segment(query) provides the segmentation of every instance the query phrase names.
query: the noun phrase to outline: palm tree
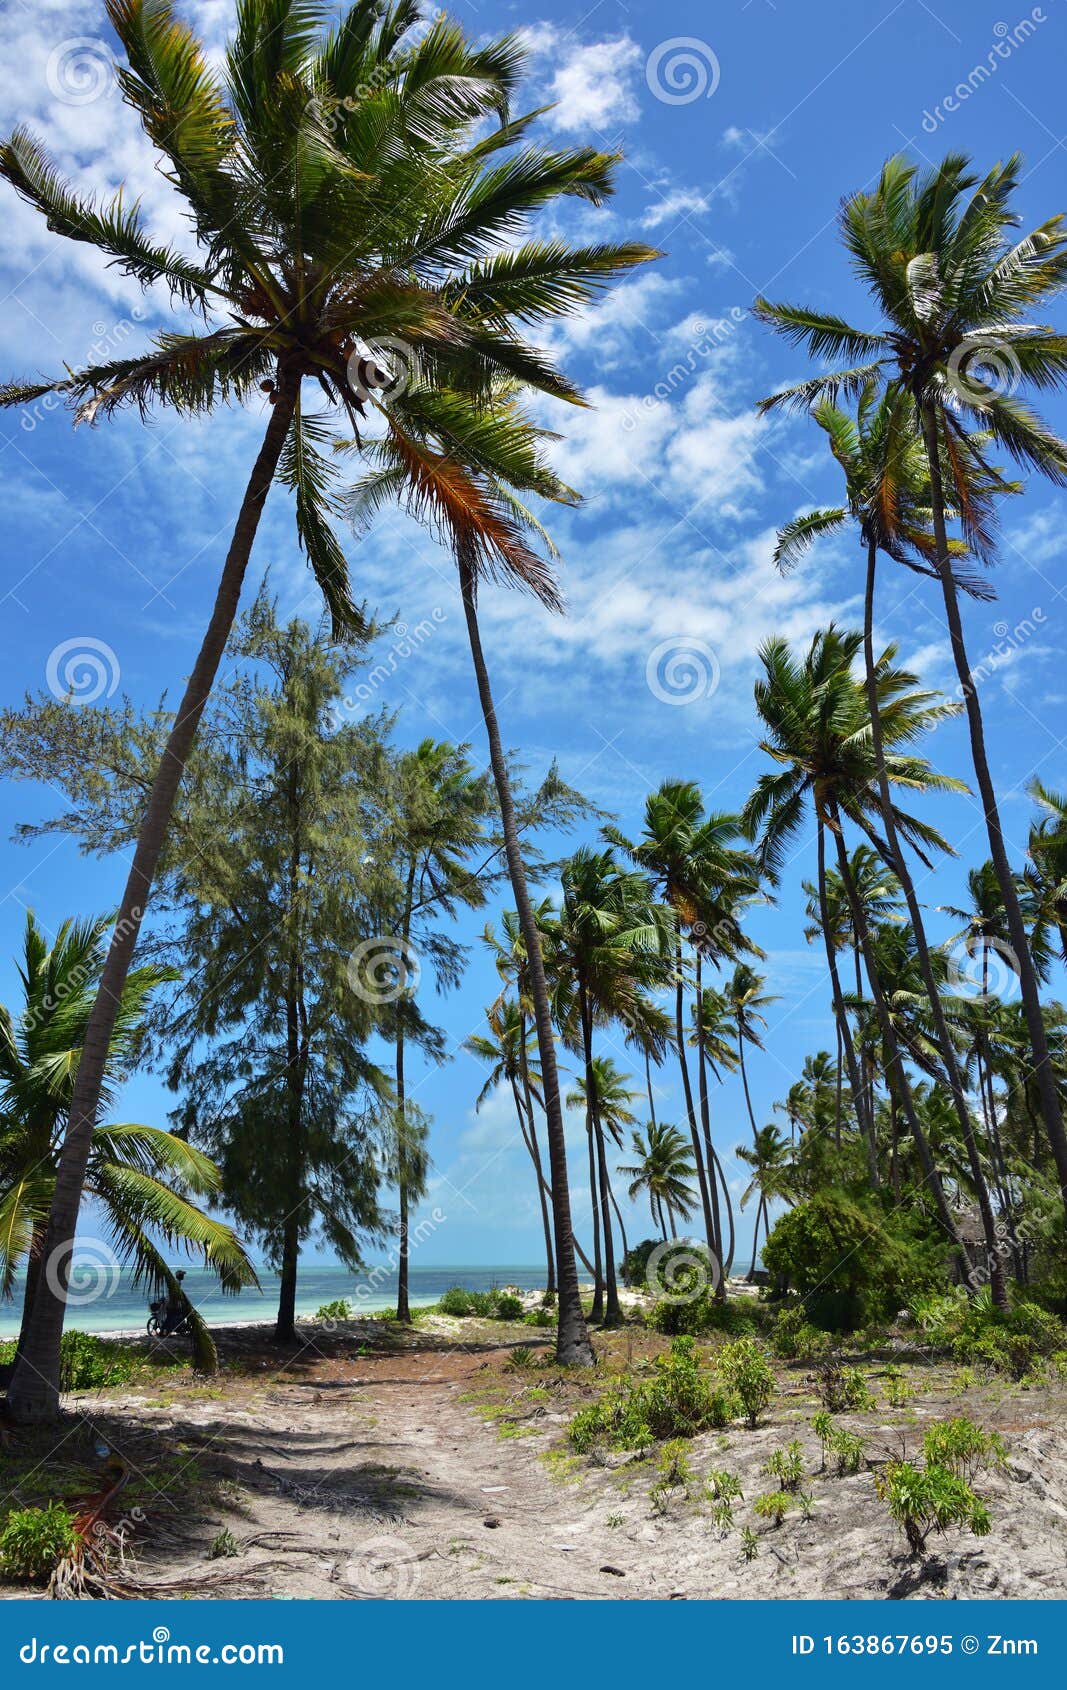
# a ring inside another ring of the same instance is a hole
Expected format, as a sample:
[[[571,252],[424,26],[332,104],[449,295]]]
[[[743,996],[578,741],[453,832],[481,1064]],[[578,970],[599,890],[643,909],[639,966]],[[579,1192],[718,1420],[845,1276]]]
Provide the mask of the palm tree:
[[[330,446],[336,418],[355,431],[369,404],[390,415],[401,384],[396,347],[464,402],[500,376],[566,399],[578,397],[570,383],[519,337],[518,327],[579,306],[603,279],[654,254],[638,246],[572,247],[532,238],[509,248],[539,209],[563,194],[598,202],[611,188],[613,159],[590,148],[510,152],[529,123],[508,109],[524,56],[513,37],[475,47],[441,14],[419,38],[404,39],[422,18],[415,0],[357,0],[325,34],[328,7],[305,0],[241,0],[236,36],[220,74],[167,0],[107,0],[107,12],[127,56],[120,85],[188,208],[201,254],[194,261],[155,239],[120,194],[104,205],[75,194],[25,128],[0,147],[0,172],[63,236],[88,242],[147,287],[158,282],[212,325],[203,333],[166,333],[139,355],[71,372],[57,381],[6,386],[0,404],[18,405],[58,392],[90,423],[127,405],[197,414],[268,391],[270,417],[240,507],[211,616],[148,800],[75,1090],[50,1223],[52,1246],[68,1248],[74,1236],[114,1011],[143,919],[179,784],[232,625],[265,498],[277,475],[294,491],[298,536],[338,627],[358,623],[345,558],[331,524],[336,507]],[[9,1410],[19,1419],[43,1418],[55,1412],[65,1295],[63,1273],[54,1287],[41,1285],[31,1339],[8,1390]],[[302,398],[306,380],[326,399],[326,411],[308,413]]]
[[[31,913],[27,915],[19,974],[24,998],[17,1014],[0,1005],[0,1299],[12,1296],[15,1271],[24,1260],[27,1268],[18,1354],[28,1340],[36,1290],[49,1258],[46,1231],[64,1129],[96,985],[103,967],[109,918],[63,923],[50,944]],[[231,1229],[203,1211],[196,1199],[217,1200],[221,1181],[215,1163],[181,1138],[158,1127],[126,1122],[95,1127],[85,1179],[118,1258],[132,1264],[134,1283],[179,1295],[179,1287],[160,1245],[197,1253],[229,1292],[258,1283],[250,1261]],[[161,984],[176,977],[173,971],[146,964],[129,972],[114,1021],[102,1089],[102,1102],[107,1109],[137,1054],[149,997]],[[199,1364],[214,1367],[214,1345],[195,1308],[190,1317]]]
[[[664,1241],[675,1234],[674,1216],[688,1222],[696,1205],[692,1183],[695,1167],[684,1133],[672,1125],[649,1121],[644,1130],[633,1130],[631,1141],[635,1163],[620,1166],[619,1172],[631,1178],[627,1193],[632,1201],[643,1193],[648,1196],[653,1224],[659,1227]]]
[[[464,1044],[470,1052],[491,1065],[490,1074],[476,1101],[477,1110],[499,1086],[506,1083],[511,1091],[521,1135],[534,1167],[541,1212],[546,1254],[546,1299],[555,1296],[555,1260],[551,1225],[536,1130],[533,1101],[541,1082],[535,1033],[529,1030],[525,1012],[519,1000],[501,996],[485,1012],[490,1034],[471,1035]]]
[[[759,1030],[768,1024],[762,1010],[777,1001],[776,997],[764,992],[765,978],[754,971],[748,964],[741,962],[736,965],[733,974],[726,987],[725,996],[731,1012],[736,1034],[738,1065],[741,1073],[744,1096],[754,1139],[758,1132],[755,1121],[745,1060],[745,1048],[748,1043],[761,1050],[765,1047]]]
[[[848,1025],[826,899],[825,835],[829,833],[835,843],[838,869],[865,965],[881,1034],[890,1057],[889,1074],[918,1147],[943,1226],[950,1239],[960,1246],[958,1231],[925,1140],[875,970],[865,913],[856,897],[844,835],[844,819],[858,822],[880,812],[865,691],[851,671],[863,637],[857,633],[843,634],[832,628],[817,634],[800,662],[781,638],[769,639],[760,652],[766,675],[756,685],[756,706],[769,734],[760,746],[783,768],[761,776],[743,814],[751,838],[761,837],[760,852],[770,874],[778,876],[787,843],[802,826],[809,797],[815,813],[820,906],[835,1012],[843,1029]],[[895,648],[891,646],[875,663],[888,774],[891,782],[917,790],[959,790],[961,783],[934,771],[928,761],[896,746],[909,746],[921,733],[956,710],[933,693],[916,690],[916,677],[894,667]],[[897,833],[918,848],[950,849],[936,830],[893,805]],[[851,1037],[843,1040],[853,1097],[861,1096],[862,1085]],[[868,1171],[873,1185],[880,1181],[872,1121],[867,1136]]]
[[[692,1029],[689,1043],[696,1047],[698,1055],[698,1085],[705,1151],[711,1176],[710,1184],[719,1258],[722,1270],[715,1288],[716,1300],[725,1301],[727,1282],[732,1268],[735,1244],[735,1233],[732,1198],[719,1155],[711,1136],[708,1072],[722,1085],[725,1074],[736,1070],[738,1060],[734,1045],[735,1027],[732,1009],[725,992],[705,987],[691,1007]],[[723,1241],[723,1210],[725,1214],[727,1238]]]
[[[1053,928],[1058,936],[1062,960],[1067,963],[1067,795],[1053,791],[1035,778],[1028,791],[1045,813],[1037,823],[1031,826],[1028,847],[1028,862],[1024,870],[1026,882],[1039,911],[1041,929]]]
[[[609,828],[605,833],[653,876],[658,892],[673,914],[674,936],[675,1038],[708,1247],[721,1263],[724,1254],[719,1209],[719,1168],[711,1137],[705,1090],[701,1094],[700,1126],[686,1054],[685,1025],[686,970],[683,941],[688,939],[694,951],[693,977],[698,1002],[702,994],[701,970],[706,957],[717,964],[755,950],[740,928],[739,911],[758,892],[759,878],[751,853],[736,844],[740,828],[734,815],[706,813],[702,795],[696,783],[667,780],[646,801],[642,838],[631,844]],[[725,1296],[725,1275],[721,1276],[718,1295]],[[698,1052],[701,1023],[697,1020]]]
[[[630,1076],[619,1071],[612,1059],[602,1056],[595,1056],[592,1063],[597,1113],[602,1131],[618,1149],[622,1148],[624,1128],[635,1125],[637,1118],[630,1106],[639,1095],[629,1087]],[[607,1195],[619,1226],[624,1265],[629,1252],[623,1218],[611,1184],[610,1169],[607,1178]],[[581,1108],[588,1113],[588,1096],[585,1076],[579,1076],[572,1091],[568,1093],[566,1101],[569,1108]]]
[[[760,1224],[764,1223],[765,1235],[769,1232],[769,1203],[776,1199],[788,1199],[791,1195],[791,1148],[774,1123],[755,1130],[753,1147],[737,1146],[734,1154],[752,1169],[752,1177],[740,1200],[742,1210],[754,1195],[759,1196],[754,1227],[752,1260],[747,1278],[750,1283],[754,1280],[757,1256]]]
[[[1013,390],[1024,379],[1041,389],[1061,385],[1067,375],[1067,337],[1023,319],[1028,311],[1061,289],[1067,276],[1067,240],[1062,217],[1054,216],[1019,239],[1013,200],[1022,163],[1016,154],[978,179],[962,154],[951,154],[923,175],[901,155],[886,161],[876,191],[853,194],[841,209],[840,228],[849,256],[883,314],[884,325],[871,331],[854,329],[840,318],[800,307],[757,301],[757,314],[818,359],[841,358],[850,366],[812,379],[764,403],[809,405],[862,389],[889,371],[911,403],[928,461],[933,549],[953,656],[967,715],[972,755],[994,865],[1018,967],[1043,1115],[1067,1208],[1067,1139],[1042,1014],[1038,977],[1008,855],[986,748],[980,698],[967,651],[947,524],[955,509],[967,544],[979,553],[988,549],[988,469],[980,442],[989,436],[1021,465],[1067,485],[1067,447]]]
[[[413,751],[400,755],[394,768],[395,812],[388,852],[403,890],[396,937],[397,995],[394,1006],[395,1143],[392,1157],[399,1197],[399,1235],[397,1321],[410,1322],[409,1287],[409,1205],[425,1188],[426,1158],[420,1122],[407,1123],[406,1038],[422,1034],[408,979],[414,925],[419,934],[419,949],[431,953],[438,986],[455,984],[462,959],[457,944],[426,925],[436,915],[456,916],[458,909],[482,906],[486,896],[483,880],[470,872],[472,855],[486,840],[484,824],[491,805],[491,785],[472,768],[465,749],[427,737]]]
[[[603,1117],[593,1045],[594,1027],[628,1021],[647,990],[665,978],[669,964],[667,911],[655,902],[648,878],[641,872],[622,868],[610,850],[598,852],[582,847],[563,864],[561,875],[562,900],[558,914],[545,925],[556,992],[556,1011],[566,1045],[582,1055],[596,1262],[598,1234],[603,1241],[603,1283],[594,1288],[594,1318],[602,1312],[607,1325],[621,1321],[615,1267]]]

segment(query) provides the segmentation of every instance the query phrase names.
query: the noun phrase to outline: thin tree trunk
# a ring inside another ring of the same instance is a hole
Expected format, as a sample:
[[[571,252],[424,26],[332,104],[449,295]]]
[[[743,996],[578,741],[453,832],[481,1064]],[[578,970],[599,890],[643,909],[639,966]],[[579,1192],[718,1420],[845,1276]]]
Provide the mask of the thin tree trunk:
[[[877,685],[873,632],[874,600],[877,564],[877,546],[868,541],[864,615],[864,643],[866,694],[872,730],[872,749],[876,760],[880,808],[888,851],[880,850],[901,886],[909,912],[923,984],[929,1000],[939,1050],[965,1145],[980,1212],[984,1239],[989,1258],[991,1293],[997,1306],[1007,1308],[1007,1290],[999,1260],[994,1218],[955,1048],[936,981],[918,897],[896,826],[886,763]]]
[[[708,1184],[714,1234],[713,1253],[719,1269],[714,1288],[715,1299],[720,1302],[726,1302],[726,1282],[722,1267],[723,1258],[721,1220],[718,1197],[718,1179],[711,1133],[705,1045],[700,950],[696,951],[696,1017],[699,1107],[705,1152]]]
[[[754,1282],[758,1249],[758,1240],[760,1221],[764,1211],[764,1197],[761,1192],[756,1214],[753,1239],[753,1250],[751,1263],[747,1278],[749,1284]]]
[[[651,1060],[649,1051],[646,1047],[644,1054],[647,1093],[650,1113],[649,1118],[653,1127],[657,1126],[651,1070]]]
[[[865,913],[855,888],[839,819],[836,815],[837,829],[835,836],[839,870],[851,911],[853,928],[859,940],[886,1056],[886,1079],[895,1090],[923,1163],[924,1181],[929,1187],[946,1233],[955,1247],[963,1251],[962,1241],[915,1107],[913,1096],[882,991],[873,953]]]
[[[598,1188],[598,1175],[595,1137],[591,1109],[587,1101],[587,1133],[588,1167],[593,1235],[594,1263],[594,1291],[590,1314],[591,1320],[602,1321],[604,1308],[604,1282],[600,1216],[600,1202]]]
[[[286,1063],[288,1198],[290,1206],[284,1220],[278,1309],[274,1336],[277,1343],[296,1342],[295,1314],[302,1210],[304,1203],[305,1162],[303,1138],[303,1104],[304,1086],[300,1007],[300,920],[299,887],[301,855],[301,828],[300,777],[298,761],[294,758],[289,767],[287,802],[290,832],[287,899],[286,1018]]]
[[[596,1163],[595,1174],[591,1166],[594,1202],[599,1192],[599,1217],[603,1240],[604,1296],[603,1315],[605,1326],[615,1326],[621,1323],[621,1309],[618,1298],[610,1197],[605,1145],[593,1059],[592,1038],[592,1014],[585,985],[579,980],[579,1002],[582,1028],[589,1130],[591,1146],[595,1146]],[[596,1296],[594,1302],[594,1317],[598,1309]]]
[[[405,1055],[405,993],[407,978],[406,958],[409,946],[417,862],[414,853],[409,864],[402,922],[401,943],[398,959],[398,995],[396,1001],[395,1069],[399,1243],[396,1321],[410,1325],[409,1282],[410,1277],[408,1145],[407,1134]]]
[[[834,1011],[840,1033],[857,1119],[857,1125],[867,1149],[868,1169],[874,1188],[879,1184],[877,1165],[872,1146],[864,1130],[864,1119],[862,1113],[862,1083],[857,1066],[856,1055],[848,1024],[838,970],[836,950],[830,925],[826,890],[825,825],[821,817],[816,817],[817,832],[818,892],[819,897],[820,917],[831,984]]]
[[[555,1270],[555,1254],[535,1118],[526,1047],[526,1021],[520,996],[520,1066],[522,1087],[529,1129],[529,1148],[536,1172],[546,1252],[546,1283],[545,1304],[555,1300],[556,1293]]]
[[[8,1414],[18,1422],[40,1422],[56,1417],[59,1399],[59,1348],[64,1324],[70,1263],[103,1080],[115,1022],[178,790],[239,606],[241,590],[266,497],[270,490],[293,416],[298,394],[298,378],[279,368],[273,411],[241,504],[208,626],[156,772],[86,1033],[57,1172],[44,1256],[54,1270],[40,1275],[26,1344],[15,1366],[7,1397]]]
[[[678,1053],[688,1122],[690,1129],[706,1238],[709,1248],[715,1250],[714,1227],[708,1184],[685,1049],[684,1006],[684,979],[682,969],[682,950],[680,929],[676,929],[675,961],[676,969],[676,990],[675,1013]]]
[[[1018,968],[1024,1011],[1031,1045],[1042,1115],[1056,1165],[1062,1201],[1067,1212],[1067,1140],[1041,1006],[1039,986],[1015,884],[1006,849],[996,796],[986,752],[983,719],[978,693],[970,668],[948,546],[936,416],[929,400],[921,404],[921,419],[931,480],[932,518],[939,571],[953,656],[966,709],[974,768],[984,812],[992,860],[1004,904],[1012,948]]]
[[[46,1223],[38,1222],[33,1225],[30,1249],[27,1262],[20,1331],[16,1347],[16,1359],[22,1352],[28,1339],[37,1286],[44,1259],[47,1231]]]
[[[527,966],[538,1044],[550,1163],[558,1295],[557,1360],[563,1365],[590,1366],[595,1362],[584,1319],[575,1257],[566,1154],[566,1145],[550,1003],[538,930],[529,897],[507,768],[478,625],[476,574],[472,557],[462,554],[457,558],[465,618],[500,809],[509,875],[527,956]]]

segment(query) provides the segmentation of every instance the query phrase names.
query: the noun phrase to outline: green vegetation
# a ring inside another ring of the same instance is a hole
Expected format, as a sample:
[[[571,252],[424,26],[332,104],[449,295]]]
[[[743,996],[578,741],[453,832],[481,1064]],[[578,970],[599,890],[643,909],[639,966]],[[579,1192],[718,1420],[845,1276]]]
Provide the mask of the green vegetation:
[[[966,1528],[976,1536],[985,1536],[991,1529],[991,1517],[987,1508],[965,1480],[943,1467],[928,1465],[921,1469],[906,1461],[891,1461],[875,1477],[876,1492],[885,1503],[891,1518],[902,1528],[913,1554],[922,1554],[931,1532],[945,1533],[952,1527]]]
[[[52,1501],[42,1508],[35,1507],[11,1510],[0,1526],[0,1572],[14,1580],[36,1583],[43,1582],[49,1578],[60,1560],[74,1549],[76,1541],[73,1516],[62,1504]]]
[[[802,1446],[798,1440],[791,1440],[785,1447],[773,1451],[762,1467],[762,1471],[770,1477],[778,1479],[783,1490],[788,1491],[795,1491],[804,1475],[804,1464]]]
[[[343,1322],[352,1320],[354,1316],[354,1310],[348,1299],[336,1299],[322,1304],[316,1312],[315,1319],[329,1322]]]
[[[595,1403],[575,1413],[570,1426],[571,1444],[581,1454],[600,1445],[625,1449],[645,1449],[660,1439],[690,1438],[700,1432],[728,1424],[735,1409],[732,1393],[716,1386],[700,1369],[691,1337],[675,1337],[667,1354],[657,1357],[651,1378],[607,1392]]]
[[[753,1501],[753,1512],[761,1519],[767,1520],[779,1527],[794,1504],[796,1499],[788,1491],[780,1490],[762,1494]]]
[[[722,1347],[717,1358],[722,1377],[728,1388],[738,1399],[750,1426],[755,1427],[761,1416],[775,1396],[777,1388],[775,1376],[758,1344],[752,1338],[741,1338]]]
[[[460,1287],[451,1287],[444,1292],[436,1306],[436,1312],[458,1318],[486,1318],[514,1321],[523,1319],[523,1306],[521,1298],[511,1293],[495,1289],[484,1292],[467,1290]],[[533,1324],[543,1324],[539,1320]]]

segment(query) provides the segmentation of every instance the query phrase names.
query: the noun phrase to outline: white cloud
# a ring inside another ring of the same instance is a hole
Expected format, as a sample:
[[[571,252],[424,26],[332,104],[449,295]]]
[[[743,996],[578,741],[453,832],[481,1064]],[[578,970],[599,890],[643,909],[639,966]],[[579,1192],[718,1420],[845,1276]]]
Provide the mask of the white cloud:
[[[709,209],[709,200],[697,190],[678,188],[666,194],[662,199],[648,207],[642,219],[642,227],[653,229],[691,214],[701,214]]]
[[[602,133],[638,119],[640,110],[634,89],[644,56],[639,46],[627,35],[585,44],[575,42],[572,34],[547,23],[539,23],[521,32],[534,59],[545,59],[553,72],[548,93],[556,108],[546,117],[551,126],[565,133],[592,129]]]

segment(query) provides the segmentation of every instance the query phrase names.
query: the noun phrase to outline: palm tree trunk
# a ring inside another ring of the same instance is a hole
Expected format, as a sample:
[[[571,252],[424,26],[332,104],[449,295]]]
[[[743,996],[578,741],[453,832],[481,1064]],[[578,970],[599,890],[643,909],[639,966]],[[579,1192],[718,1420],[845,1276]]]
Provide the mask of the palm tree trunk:
[[[867,1151],[868,1169],[873,1186],[877,1188],[879,1181],[876,1157],[868,1135],[864,1130],[864,1117],[862,1111],[862,1085],[846,1013],[837,964],[837,956],[830,924],[826,891],[825,824],[817,815],[817,842],[818,888],[820,915],[832,992],[832,1000],[849,1077],[857,1119],[857,1125],[864,1139]]]
[[[407,1324],[411,1322],[409,1299],[410,1263],[409,1230],[409,1187],[407,1163],[407,1136],[405,1050],[405,993],[407,978],[406,960],[410,938],[417,860],[413,852],[408,868],[398,961],[398,994],[395,1005],[396,1019],[395,1044],[395,1082],[397,1121],[397,1165],[399,1246],[398,1255],[397,1321]]]
[[[619,1304],[615,1265],[610,1196],[605,1145],[593,1059],[592,1036],[592,1013],[585,984],[579,979],[579,1003],[582,1031],[589,1133],[591,1152],[591,1179],[593,1183],[593,1200],[598,1212],[603,1244],[603,1287],[604,1299],[602,1311],[605,1325],[614,1326],[621,1323],[621,1309]],[[593,1315],[597,1315],[601,1288],[598,1284],[595,1291]],[[593,1151],[595,1147],[595,1171],[593,1165]]]
[[[601,1243],[600,1202],[598,1190],[598,1173],[594,1129],[591,1110],[587,1104],[587,1118],[586,1122],[589,1178],[594,1260],[594,1288],[590,1319],[600,1322],[603,1318],[604,1298],[603,1256]]]
[[[865,911],[856,891],[839,817],[835,815],[836,828],[835,835],[839,871],[849,904],[853,927],[859,941],[886,1056],[886,1078],[898,1097],[923,1165],[924,1181],[929,1187],[942,1223],[951,1242],[967,1259],[956,1222],[946,1199],[943,1186],[915,1107],[913,1095],[886,1004],[872,949]]]
[[[1043,1119],[1056,1165],[1062,1201],[1067,1212],[1067,1140],[1042,1012],[1038,982],[1012,871],[1007,855],[997,801],[986,752],[983,719],[977,688],[971,674],[947,540],[944,497],[938,443],[938,423],[930,401],[921,404],[921,417],[931,482],[932,516],[939,571],[953,656],[966,710],[974,768],[985,817],[991,855],[1004,904],[1014,958],[1017,963],[1027,1028],[1032,1050]]]
[[[763,1216],[765,1199],[763,1193],[761,1192],[756,1214],[754,1227],[752,1259],[747,1279],[750,1284],[754,1282],[758,1249],[758,1236],[761,1217]]]
[[[715,1236],[708,1184],[685,1049],[684,1006],[684,978],[682,968],[682,953],[680,929],[676,929],[675,965],[676,969],[676,990],[675,1013],[677,1045],[684,1097],[692,1142],[707,1243],[710,1250],[715,1251]]]
[[[868,541],[864,615],[864,642],[866,693],[872,731],[872,749],[876,760],[880,806],[888,852],[881,851],[902,887],[909,913],[921,975],[930,1004],[938,1046],[966,1148],[980,1213],[986,1249],[989,1257],[991,1294],[998,1307],[1008,1307],[1007,1291],[1000,1262],[992,1207],[953,1041],[934,974],[922,913],[908,864],[897,832],[886,762],[877,685],[873,633],[874,600],[877,564],[877,545]]]
[[[56,1417],[59,1400],[59,1349],[65,1317],[69,1268],[104,1075],[117,1013],[183,773],[238,610],[243,582],[264,505],[281,456],[297,402],[299,379],[280,367],[271,418],[245,491],[207,628],[153,782],[94,1005],[88,1021],[50,1213],[44,1260],[55,1269],[40,1276],[27,1341],[13,1372],[7,1395],[8,1414],[18,1422],[35,1423]]]
[[[16,1359],[22,1352],[28,1339],[37,1286],[44,1259],[47,1230],[46,1223],[38,1222],[33,1225],[29,1255],[27,1262],[20,1331],[16,1347]]]
[[[646,1046],[644,1053],[647,1092],[649,1107],[649,1117],[653,1128],[657,1125],[652,1081],[650,1052]]]
[[[535,1117],[526,1046],[526,1020],[520,1000],[520,1065],[522,1089],[529,1131],[529,1149],[536,1173],[546,1253],[546,1283],[545,1300],[546,1304],[555,1300],[556,1293],[555,1270],[555,1255]]]
[[[704,1144],[714,1237],[712,1249],[719,1268],[714,1287],[715,1301],[726,1302],[726,1282],[722,1267],[722,1240],[721,1219],[718,1197],[718,1178],[710,1126],[710,1114],[702,1005],[701,955],[698,948],[696,954],[696,1017],[699,1107]]]
[[[620,1207],[608,1174],[608,1189],[612,1208],[619,1225],[622,1255],[622,1272],[624,1285],[629,1286],[629,1278],[627,1266],[627,1258],[629,1254],[627,1237],[623,1218]]]
[[[558,1291],[557,1360],[564,1365],[593,1366],[594,1358],[583,1315],[575,1257],[566,1154],[565,1132],[557,1069],[551,1008],[538,931],[529,897],[508,774],[478,625],[476,570],[470,553],[461,552],[457,558],[464,612],[500,810],[509,875],[525,947],[540,1062],[549,1151]]]

